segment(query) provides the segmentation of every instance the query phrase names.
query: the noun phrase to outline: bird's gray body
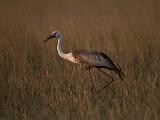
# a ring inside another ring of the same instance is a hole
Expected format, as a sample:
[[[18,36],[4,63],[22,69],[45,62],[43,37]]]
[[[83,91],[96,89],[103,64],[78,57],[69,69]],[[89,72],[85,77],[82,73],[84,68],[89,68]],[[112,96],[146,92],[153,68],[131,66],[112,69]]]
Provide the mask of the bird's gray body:
[[[105,53],[97,51],[87,50],[81,49],[83,50],[76,50],[72,52],[72,54],[75,59],[76,63],[77,63],[84,67],[88,69],[95,68],[105,68],[109,70],[115,71],[119,76],[122,80],[124,76],[125,76],[118,64],[116,66],[114,63]]]
[[[76,50],[72,52],[73,56],[74,56],[76,61],[83,66],[91,68],[94,67],[102,68],[106,68],[110,70],[113,70],[118,71],[119,69],[114,63],[105,53],[97,51],[86,50],[82,49],[83,50]]]

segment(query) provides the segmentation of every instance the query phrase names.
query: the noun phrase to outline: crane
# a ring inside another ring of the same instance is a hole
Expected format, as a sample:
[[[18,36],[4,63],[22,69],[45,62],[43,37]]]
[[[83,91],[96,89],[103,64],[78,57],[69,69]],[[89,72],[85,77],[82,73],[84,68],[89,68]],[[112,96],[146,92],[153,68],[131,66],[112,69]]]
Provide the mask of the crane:
[[[118,74],[118,75],[122,80],[125,76],[118,64],[115,64],[105,53],[97,51],[91,50],[86,50],[84,49],[80,50],[76,50],[72,52],[65,54],[62,50],[61,44],[63,39],[62,34],[62,33],[58,31],[54,31],[48,38],[43,41],[44,42],[48,41],[49,40],[54,39],[58,40],[57,50],[60,57],[64,59],[77,64],[87,69],[91,80],[90,71],[93,68],[95,68],[101,72],[106,75],[111,79],[110,83],[106,85],[103,87],[101,88],[103,89],[113,82],[114,80],[114,78],[107,73],[102,70],[102,68],[113,71]],[[93,86],[93,82],[92,80],[92,84]]]

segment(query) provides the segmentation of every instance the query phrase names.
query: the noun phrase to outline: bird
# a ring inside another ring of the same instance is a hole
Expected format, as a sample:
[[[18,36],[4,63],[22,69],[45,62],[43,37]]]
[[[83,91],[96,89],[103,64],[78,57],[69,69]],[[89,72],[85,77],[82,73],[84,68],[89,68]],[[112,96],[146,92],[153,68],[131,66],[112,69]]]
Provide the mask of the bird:
[[[88,71],[90,77],[90,70],[93,68],[95,68],[106,75],[111,78],[111,82],[103,87],[101,88],[103,89],[113,82],[114,80],[114,78],[110,75],[102,70],[102,68],[112,71],[113,71],[118,74],[119,77],[123,80],[123,79],[125,76],[121,69],[119,65],[114,63],[112,59],[105,54],[105,53],[94,50],[85,50],[87,49],[75,50],[73,51],[68,53],[64,53],[62,49],[62,43],[63,37],[62,32],[58,31],[53,31],[49,37],[42,42],[45,42],[52,39],[58,40],[57,49],[58,53],[60,57],[71,62],[79,65],[83,67]],[[93,86],[93,82],[92,80],[92,84]]]

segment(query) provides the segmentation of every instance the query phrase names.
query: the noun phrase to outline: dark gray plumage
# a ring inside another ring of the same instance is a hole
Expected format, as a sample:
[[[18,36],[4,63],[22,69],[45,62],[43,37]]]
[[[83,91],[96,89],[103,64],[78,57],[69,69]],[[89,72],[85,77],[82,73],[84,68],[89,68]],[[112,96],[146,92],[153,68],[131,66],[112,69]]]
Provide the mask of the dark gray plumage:
[[[114,72],[118,73],[119,77],[122,79],[124,76],[123,71],[122,73],[121,69],[118,64],[116,66],[114,63],[105,53],[96,51],[87,50],[81,49],[83,50],[76,50],[72,52],[72,54],[75,58],[76,62],[82,66],[86,67],[88,69],[95,68],[93,67],[98,68],[105,68],[109,70],[116,71]]]

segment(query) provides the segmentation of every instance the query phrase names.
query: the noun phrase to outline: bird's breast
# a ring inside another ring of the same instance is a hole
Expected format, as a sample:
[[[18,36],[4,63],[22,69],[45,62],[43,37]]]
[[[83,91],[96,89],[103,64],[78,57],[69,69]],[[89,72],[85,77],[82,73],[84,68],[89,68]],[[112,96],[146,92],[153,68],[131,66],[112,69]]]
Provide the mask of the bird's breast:
[[[74,57],[71,57],[68,59],[70,62],[77,63],[75,58]]]
[[[77,63],[76,58],[71,54],[73,53],[68,53],[67,55],[66,53],[65,59],[71,62],[76,63]]]

